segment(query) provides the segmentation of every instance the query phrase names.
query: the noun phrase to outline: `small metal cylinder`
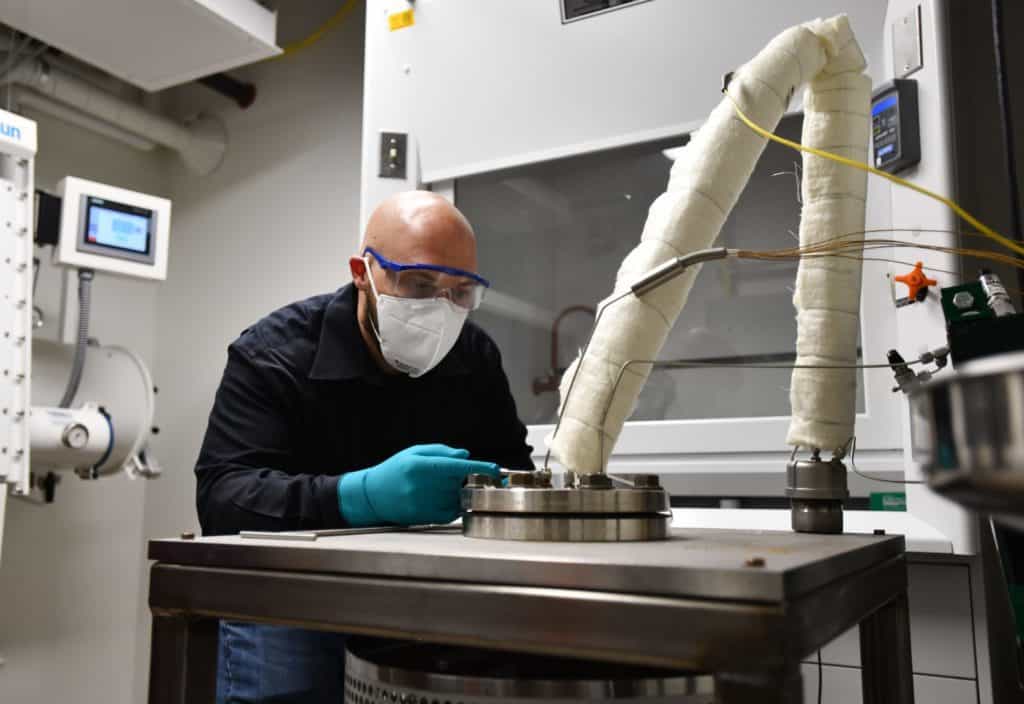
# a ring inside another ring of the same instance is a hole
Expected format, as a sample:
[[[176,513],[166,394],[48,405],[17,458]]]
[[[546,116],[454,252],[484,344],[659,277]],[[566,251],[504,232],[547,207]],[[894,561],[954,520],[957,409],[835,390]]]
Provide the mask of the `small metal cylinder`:
[[[1016,310],[1008,293],[1000,278],[995,274],[988,271],[982,271],[979,279],[981,286],[987,297],[987,304],[997,317],[1002,317],[1015,314]]]
[[[834,458],[827,462],[813,457],[808,460],[793,460],[787,464],[787,486],[785,494],[791,498],[792,512],[792,529],[797,532],[837,534],[843,532],[843,501],[849,497],[845,465],[839,460]]]

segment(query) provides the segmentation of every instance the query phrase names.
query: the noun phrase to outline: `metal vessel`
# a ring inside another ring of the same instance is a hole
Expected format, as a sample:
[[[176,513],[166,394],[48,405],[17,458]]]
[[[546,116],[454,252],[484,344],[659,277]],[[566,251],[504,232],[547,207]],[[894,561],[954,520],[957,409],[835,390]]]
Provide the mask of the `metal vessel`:
[[[605,474],[582,475],[577,484],[571,481],[563,488],[552,488],[549,473],[542,470],[537,472],[509,472],[506,485],[496,483],[487,475],[472,475],[462,493],[463,531],[467,537],[509,540],[574,542],[606,542],[663,540],[669,536],[671,513],[668,493],[661,487],[656,476],[646,475],[635,478],[631,487],[613,488],[612,480]]]
[[[1024,530],[1024,351],[981,359],[962,365],[955,374],[925,384],[911,395],[914,457],[921,465],[933,490],[968,507],[990,515],[1020,530]]]
[[[357,704],[488,704],[542,702],[614,702],[624,704],[711,704],[714,700],[714,684],[711,676],[644,667],[564,659],[449,646],[353,637],[347,644],[345,679],[345,702]]]

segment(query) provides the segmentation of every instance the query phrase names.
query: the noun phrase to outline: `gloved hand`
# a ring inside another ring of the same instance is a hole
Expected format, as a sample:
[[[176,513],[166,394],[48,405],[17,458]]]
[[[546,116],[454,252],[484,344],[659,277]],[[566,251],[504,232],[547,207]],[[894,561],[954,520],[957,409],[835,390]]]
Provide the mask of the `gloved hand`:
[[[341,515],[353,527],[389,524],[407,525],[420,524],[443,524],[453,521],[460,514],[460,494],[462,485],[468,474],[479,473],[499,477],[501,472],[495,463],[469,460],[469,451],[439,444],[413,446],[398,453],[376,466],[342,475],[338,483],[338,496]]]

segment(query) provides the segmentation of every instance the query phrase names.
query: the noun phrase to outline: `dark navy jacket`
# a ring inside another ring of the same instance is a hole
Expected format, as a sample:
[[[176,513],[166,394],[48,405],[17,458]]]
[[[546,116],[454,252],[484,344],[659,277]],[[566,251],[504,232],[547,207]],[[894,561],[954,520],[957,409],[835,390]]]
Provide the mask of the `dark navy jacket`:
[[[228,358],[196,467],[198,516],[205,535],[230,534],[243,530],[291,530],[345,526],[339,510],[336,486],[340,474],[373,466],[408,446],[424,443],[442,443],[469,450],[472,457],[512,468],[531,468],[530,447],[525,442],[526,429],[518,418],[496,344],[480,328],[468,321],[451,353],[433,370],[418,379],[384,374],[375,364],[357,327],[355,287],[349,285],[332,294],[320,295],[277,310],[243,332],[228,348]]]

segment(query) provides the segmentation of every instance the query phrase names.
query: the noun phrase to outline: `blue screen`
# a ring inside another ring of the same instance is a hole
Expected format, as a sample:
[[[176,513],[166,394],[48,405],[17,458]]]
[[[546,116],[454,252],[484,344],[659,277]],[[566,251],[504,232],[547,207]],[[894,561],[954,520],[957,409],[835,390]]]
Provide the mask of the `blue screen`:
[[[142,254],[147,254],[149,250],[150,217],[139,213],[127,212],[123,209],[109,206],[91,199],[88,208],[85,241],[91,244]]]
[[[872,109],[872,116],[875,116],[897,105],[897,96],[894,94],[876,103]]]

